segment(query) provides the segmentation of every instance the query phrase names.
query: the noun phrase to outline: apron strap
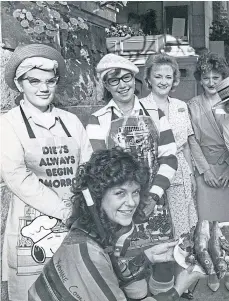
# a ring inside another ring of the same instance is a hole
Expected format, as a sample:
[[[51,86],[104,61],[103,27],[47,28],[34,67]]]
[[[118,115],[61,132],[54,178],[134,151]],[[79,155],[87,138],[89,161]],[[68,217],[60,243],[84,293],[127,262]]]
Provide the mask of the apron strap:
[[[150,116],[150,115],[141,102],[140,101],[141,108],[142,106],[142,110],[140,112],[140,115],[142,115],[144,114],[141,114],[142,112],[143,109],[143,111],[146,116]]]
[[[112,113],[111,117],[111,121],[115,120],[119,118],[114,112],[114,107],[111,107],[111,111]]]
[[[27,129],[28,134],[30,138],[36,138],[36,137],[32,129],[30,123],[29,125],[28,119],[27,119],[25,114],[21,106],[20,105],[20,110],[25,124]],[[63,129],[68,137],[72,137],[68,130],[63,122],[59,116],[58,118]]]
[[[58,117],[58,118],[63,129],[68,137],[72,137],[65,125],[60,117]]]
[[[20,109],[25,125],[27,129],[28,134],[30,138],[36,138],[36,137],[32,129],[30,123],[29,125],[28,119],[27,119],[23,110],[20,104]]]

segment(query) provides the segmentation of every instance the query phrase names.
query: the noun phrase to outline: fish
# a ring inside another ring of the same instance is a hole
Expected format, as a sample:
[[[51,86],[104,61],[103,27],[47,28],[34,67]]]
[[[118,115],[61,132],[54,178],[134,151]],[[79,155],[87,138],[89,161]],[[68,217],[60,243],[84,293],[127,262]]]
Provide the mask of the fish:
[[[221,247],[222,243],[221,244],[222,234],[219,225],[217,221],[213,221],[211,229],[211,233],[208,246],[208,250],[212,260],[216,274],[218,278],[218,279],[222,279],[225,275],[227,271],[227,264],[224,258],[225,253],[222,249]]]
[[[203,221],[198,221],[196,227],[194,237],[194,249],[196,256],[196,258],[199,263],[207,275],[211,275],[215,274],[214,265],[210,255],[208,251],[208,245],[210,237],[210,228],[209,221],[205,220],[201,220]]]

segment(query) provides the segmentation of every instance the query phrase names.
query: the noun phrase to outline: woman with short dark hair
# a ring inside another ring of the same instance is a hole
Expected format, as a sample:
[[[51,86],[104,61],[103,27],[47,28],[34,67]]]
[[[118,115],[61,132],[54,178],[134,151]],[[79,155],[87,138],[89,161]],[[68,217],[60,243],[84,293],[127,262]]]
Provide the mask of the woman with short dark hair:
[[[198,212],[200,220],[218,221],[222,222],[229,221],[229,152],[225,144],[222,126],[225,121],[226,115],[216,114],[213,108],[220,100],[216,87],[225,78],[229,75],[229,68],[225,59],[221,56],[211,52],[207,52],[200,56],[197,63],[195,74],[196,79],[199,81],[203,89],[203,93],[190,100],[188,104],[194,132],[195,135],[189,138],[190,147],[195,164],[195,172],[197,184],[197,200]],[[215,292],[219,287],[219,283],[217,279],[207,285]]]

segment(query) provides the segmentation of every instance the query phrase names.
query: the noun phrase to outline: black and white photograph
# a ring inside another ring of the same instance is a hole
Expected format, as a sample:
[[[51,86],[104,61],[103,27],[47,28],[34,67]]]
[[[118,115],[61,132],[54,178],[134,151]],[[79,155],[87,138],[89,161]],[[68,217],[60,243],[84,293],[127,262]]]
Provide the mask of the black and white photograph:
[[[229,301],[229,1],[130,1],[0,1],[0,63],[1,96],[0,137],[1,255],[1,301],[176,301],[180,300],[207,301]]]

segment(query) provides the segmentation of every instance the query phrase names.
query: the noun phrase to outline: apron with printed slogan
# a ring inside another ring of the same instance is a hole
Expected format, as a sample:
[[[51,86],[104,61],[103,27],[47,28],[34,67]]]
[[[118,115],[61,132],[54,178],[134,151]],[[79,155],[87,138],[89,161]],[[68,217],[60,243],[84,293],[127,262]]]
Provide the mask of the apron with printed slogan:
[[[158,160],[158,152],[159,134],[156,125],[142,104],[144,115],[124,117],[117,117],[112,109],[111,125],[106,140],[106,145],[109,149],[113,147],[118,146],[129,151],[140,161],[144,161],[149,166],[150,172],[150,187],[152,186],[154,178],[157,173],[159,167]],[[147,222],[135,225],[135,230],[127,253],[135,255],[143,248],[147,248],[162,241],[167,241],[173,238],[173,228],[170,213],[167,205],[162,208],[156,205]]]
[[[28,276],[26,281],[30,282],[34,275],[38,276],[41,272],[46,262],[51,258],[62,242],[66,235],[68,230],[61,221],[56,218],[44,215],[34,208],[24,203],[16,196],[14,196],[15,201],[10,204],[8,219],[8,229],[6,232],[7,244],[5,244],[7,255],[7,260],[9,269],[8,280],[12,285],[10,288],[14,295],[16,287],[16,282],[24,278],[19,276]],[[61,135],[55,136],[50,133],[50,137],[36,138],[36,127],[33,131],[26,117],[22,108],[20,106],[20,110],[28,133],[28,138],[24,147],[26,167],[38,177],[40,182],[56,192],[59,197],[70,206],[70,199],[72,195],[70,189],[75,180],[76,170],[79,164],[80,151],[75,140],[71,135],[60,117],[57,118],[63,130]],[[44,198],[43,202],[49,206],[49,200]],[[13,286],[15,280],[15,289]],[[20,293],[18,288],[18,295]]]

